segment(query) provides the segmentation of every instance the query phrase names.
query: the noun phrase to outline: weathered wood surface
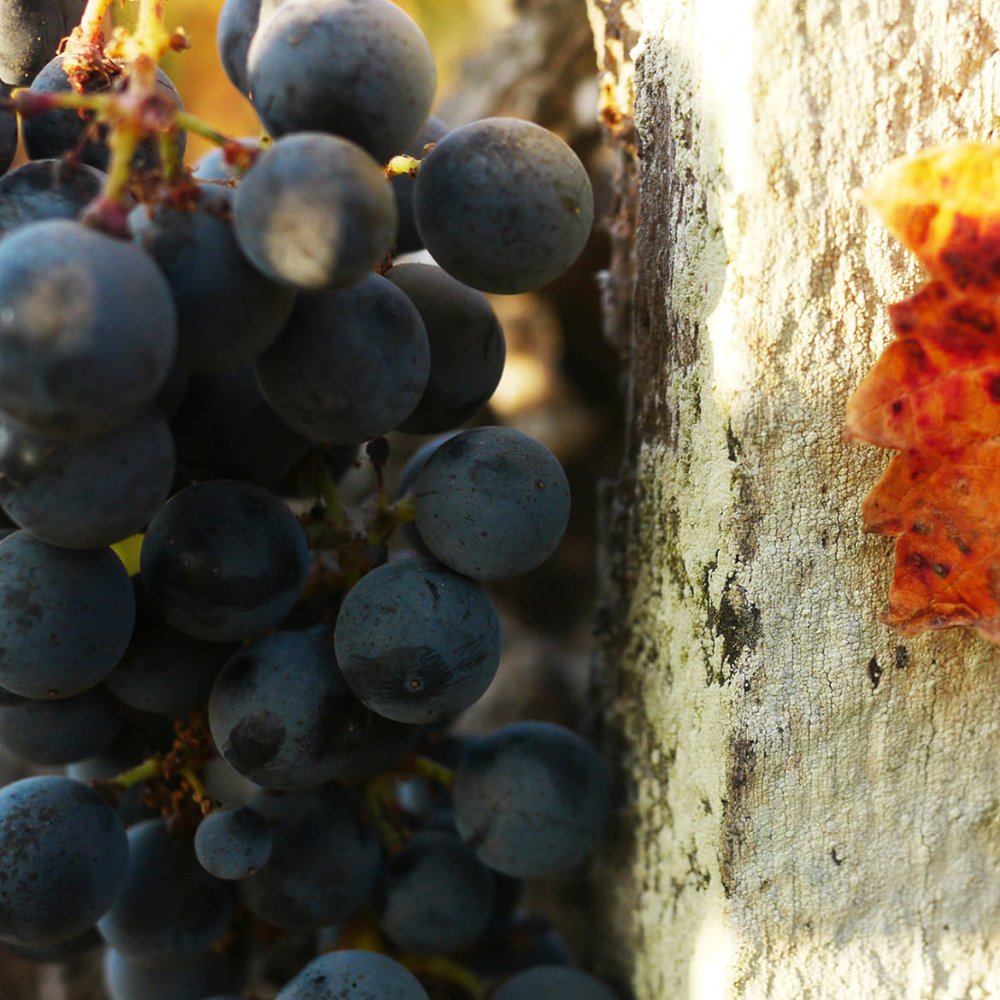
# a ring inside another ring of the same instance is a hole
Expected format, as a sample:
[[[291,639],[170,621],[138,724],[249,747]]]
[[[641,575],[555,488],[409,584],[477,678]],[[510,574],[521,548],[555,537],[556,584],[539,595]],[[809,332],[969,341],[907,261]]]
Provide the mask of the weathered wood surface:
[[[1000,650],[967,632],[938,633],[903,642],[879,621],[891,577],[891,542],[861,534],[859,504],[889,456],[840,442],[845,400],[891,335],[884,308],[921,282],[917,267],[850,195],[893,157],[947,140],[991,136],[998,91],[1000,4],[994,0],[696,0],[589,0],[601,57],[627,63],[628,46],[614,41],[642,21],[635,82],[639,191],[633,319],[628,329],[609,295],[614,339],[627,344],[631,362],[628,457],[621,481],[608,493],[599,652],[607,748],[627,757],[614,840],[591,872],[599,895],[597,970],[633,987],[638,1000],[980,1000],[1000,996]],[[626,271],[608,279],[613,292],[631,283]]]

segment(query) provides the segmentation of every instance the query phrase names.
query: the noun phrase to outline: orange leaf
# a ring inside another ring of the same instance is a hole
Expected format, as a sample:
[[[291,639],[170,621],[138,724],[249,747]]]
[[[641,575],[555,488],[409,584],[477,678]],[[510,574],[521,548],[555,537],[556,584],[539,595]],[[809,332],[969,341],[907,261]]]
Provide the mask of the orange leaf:
[[[1000,641],[1000,442],[1000,283],[1000,146],[978,142],[933,149],[890,165],[862,198],[927,268],[932,280],[910,299],[889,308],[896,337],[855,392],[847,406],[845,438],[900,450],[863,505],[866,530],[897,537],[895,575],[885,620],[908,636],[927,629],[972,625],[992,641]]]

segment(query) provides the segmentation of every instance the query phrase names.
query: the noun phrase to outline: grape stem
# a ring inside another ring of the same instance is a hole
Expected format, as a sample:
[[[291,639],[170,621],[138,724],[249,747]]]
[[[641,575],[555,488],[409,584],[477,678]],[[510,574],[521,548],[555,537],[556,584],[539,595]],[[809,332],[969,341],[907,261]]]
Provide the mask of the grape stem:
[[[405,155],[398,155],[391,158],[384,169],[385,175],[389,178],[402,175],[408,175],[412,177],[416,177],[419,171],[421,161],[411,156]]]

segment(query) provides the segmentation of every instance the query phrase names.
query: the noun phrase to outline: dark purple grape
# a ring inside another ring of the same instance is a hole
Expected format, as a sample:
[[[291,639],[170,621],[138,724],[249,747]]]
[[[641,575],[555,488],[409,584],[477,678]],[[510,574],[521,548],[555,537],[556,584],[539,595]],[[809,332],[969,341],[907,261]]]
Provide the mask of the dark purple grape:
[[[284,0],[225,0],[219,14],[216,40],[222,66],[231,82],[245,97],[250,98],[250,86],[247,71],[247,53],[253,37],[262,22],[266,23]]]
[[[238,970],[234,970],[226,955],[214,950],[168,965],[147,965],[131,960],[112,948],[107,948],[104,956],[103,975],[111,1000],[203,1000],[209,993],[237,985],[241,977]]]
[[[593,193],[585,169],[571,149],[553,133],[530,122],[509,118],[491,118],[466,125],[447,134],[422,162],[414,191],[414,211],[418,232],[435,261],[458,280],[486,292],[509,294],[533,290],[561,276],[583,251],[593,224]]]
[[[84,164],[61,159],[44,159],[24,163],[0,179],[0,236],[31,222],[59,218],[69,220],[77,219],[85,207],[100,194],[106,175],[100,171]]]
[[[155,613],[141,581],[141,573],[131,577],[136,601],[135,626],[127,648],[118,664],[104,680],[104,686],[121,702],[141,711],[175,718],[206,701],[218,672],[235,649],[234,645],[196,639],[173,628]]]
[[[334,444],[357,444],[395,430],[413,411],[425,390],[430,363],[428,340],[420,315],[407,296],[385,279],[373,273],[348,288],[300,295],[287,327],[275,343],[256,360],[255,368],[263,396],[282,420],[297,431],[316,440]]]
[[[493,906],[495,889],[493,874],[456,835],[437,832],[420,832],[411,839],[405,847],[388,861],[374,896],[373,905],[381,929],[400,948],[418,953],[450,955],[471,945],[487,926]]]
[[[523,722],[506,726],[469,744],[456,771],[453,793],[456,825],[459,833],[484,863],[502,873],[523,878],[546,875],[580,862],[597,844],[608,814],[610,801],[610,777],[606,766],[592,745],[570,730],[549,723]]]
[[[216,680],[208,707],[212,734],[220,753],[235,770],[265,788],[283,790],[316,786],[340,777],[364,739],[369,713],[350,691],[338,668],[333,642],[320,636],[301,632],[275,632],[242,648],[226,664]]]
[[[338,1000],[428,1000],[427,994],[415,976],[392,958],[375,952],[355,950],[342,950],[323,955],[309,963],[281,990],[275,1000],[329,1000],[335,996]]]
[[[38,765],[55,765],[76,762],[100,753],[109,747],[120,731],[123,722],[113,698],[101,687],[95,687],[73,697],[56,700],[41,700],[24,698],[0,691],[0,745],[15,757]]]
[[[229,880],[243,879],[253,874],[267,863],[273,846],[270,827],[261,815],[248,807],[219,810],[209,814],[200,824],[195,835],[194,847],[199,863],[209,872],[218,878]]]
[[[129,853],[125,830],[115,811],[91,787],[66,777],[46,776],[23,779],[0,789],[0,857],[5,858],[4,877],[0,882],[0,940],[27,945],[48,945],[72,938],[86,931],[109,909],[125,878]]]
[[[414,487],[416,525],[425,544],[437,558],[458,572],[479,580],[504,580],[536,568],[555,550],[566,529],[570,511],[570,487],[560,463],[545,446],[513,428],[483,427],[458,432],[433,451],[419,472]]]
[[[15,522],[49,544],[72,548],[98,548],[113,544],[141,531],[167,499],[174,476],[174,444],[166,420],[155,407],[124,426],[99,437],[65,440],[48,438],[0,418],[0,502]]]
[[[87,0],[0,0],[0,79],[12,87],[27,86],[55,54],[63,38],[68,36],[81,19]]]
[[[283,4],[253,38],[247,58],[251,98],[261,121],[272,136],[305,131],[326,132],[352,140],[381,162],[404,150],[428,119],[436,88],[436,69],[430,48],[418,25],[390,0],[314,0]]]
[[[237,242],[253,264],[271,278],[308,291],[349,285],[361,279],[392,247],[398,222],[391,188],[381,168],[362,148],[347,140],[316,132],[300,132],[280,139],[258,158],[237,189],[233,220]]]
[[[491,1000],[554,1000],[565,997],[575,1000],[619,1000],[618,995],[602,982],[591,975],[580,970],[566,965],[539,965],[520,972],[508,979],[493,996]]]
[[[167,377],[176,351],[176,318],[169,287],[153,261],[137,247],[71,221],[51,220],[24,225],[0,241],[0,410],[18,422],[53,436],[95,436],[124,425],[145,410]]]
[[[103,171],[108,169],[110,158],[106,126],[99,124],[88,139],[85,134],[93,125],[93,114],[72,108],[60,108],[22,120],[22,139],[28,159],[35,160],[57,158],[74,151],[83,143],[80,157],[82,162]],[[70,93],[73,89],[63,66],[63,55],[58,55],[50,60],[32,81],[30,89],[35,94]],[[133,158],[133,167],[148,170],[160,164],[159,144],[154,137],[142,141]],[[183,111],[183,105],[174,85],[162,70],[157,70],[157,95],[171,103],[179,111]],[[100,93],[120,85],[120,78],[114,79],[95,79],[86,85],[84,93]],[[186,132],[180,129],[175,132],[178,158],[182,159],[186,148]]]
[[[192,371],[229,369],[252,360],[273,342],[288,321],[296,297],[293,289],[269,280],[250,264],[235,240],[230,220],[230,189],[203,187],[196,207],[176,208],[168,204],[136,207],[128,219],[134,239],[157,261],[170,286],[176,307],[178,328],[177,363]]]
[[[400,722],[425,723],[452,716],[470,706],[484,693],[496,673],[500,652],[500,624],[494,604],[479,584],[454,572],[432,558],[413,558],[383,565],[362,578],[345,599],[336,624],[335,640],[338,660],[347,683],[362,702],[377,713]]]
[[[305,587],[309,555],[304,532],[286,505],[267,491],[243,482],[212,480],[189,487],[170,500],[155,517],[144,536],[140,559],[142,578],[155,610],[170,624],[189,635],[215,642],[239,641],[272,629],[292,609]]]
[[[378,874],[381,852],[376,832],[362,825],[356,802],[347,791],[333,783],[317,789],[256,797],[247,804],[266,820],[272,832],[273,844],[270,860],[259,872],[235,884],[240,899],[254,915],[275,926],[288,929],[312,929],[333,924],[348,916],[369,899]]]
[[[98,929],[106,941],[125,957],[141,964],[167,964],[191,958],[210,949],[225,933],[233,913],[234,904],[229,884],[210,875],[197,861],[191,839],[170,835],[165,819],[151,819],[139,823],[128,830],[129,853],[128,872],[111,908],[98,922]]]
[[[171,423],[177,450],[179,471],[194,480],[222,478],[240,479],[270,489],[290,475],[314,443],[281,421],[264,399],[251,364],[246,364],[228,371],[195,374],[191,376],[184,399]]]
[[[417,231],[413,213],[413,192],[415,177],[405,173],[392,176],[390,180],[396,200],[397,212],[399,220],[395,250],[397,254],[411,253],[423,248],[423,243]],[[425,156],[425,147],[441,140],[448,133],[449,128],[440,118],[432,115],[416,138],[400,152],[419,160]]]
[[[127,571],[111,549],[71,550],[51,546],[20,530],[0,541],[0,687],[27,698],[63,698],[81,693],[101,681],[119,661],[129,641],[134,621],[135,603]]]
[[[398,428],[408,434],[435,434],[454,429],[471,417],[489,400],[499,383],[505,363],[506,349],[503,331],[486,297],[481,293],[457,281],[440,268],[423,264],[404,264],[393,267],[386,277],[412,301],[424,322],[430,346],[430,370],[426,388],[415,409]]]

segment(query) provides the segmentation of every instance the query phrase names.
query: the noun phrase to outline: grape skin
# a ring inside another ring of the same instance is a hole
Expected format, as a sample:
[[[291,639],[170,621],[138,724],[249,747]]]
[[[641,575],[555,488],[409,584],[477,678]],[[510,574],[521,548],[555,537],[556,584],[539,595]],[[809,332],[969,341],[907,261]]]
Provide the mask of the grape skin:
[[[300,296],[286,329],[272,347],[255,360],[255,371],[265,399],[287,425],[316,440],[334,444],[358,444],[396,429],[415,409],[426,387],[431,361],[427,334],[421,316],[408,297],[385,278],[372,274],[348,288]]]
[[[0,687],[27,698],[63,698],[78,694],[97,684],[114,668],[127,646],[134,622],[135,602],[126,569],[110,549],[71,550],[51,546],[20,530],[0,541]]]
[[[421,30],[407,14],[388,0],[287,0],[254,36],[246,56],[252,101],[263,125],[273,137],[301,131],[327,132],[354,141],[381,163],[400,152],[415,138],[429,116],[438,80],[433,55]]]
[[[323,955],[309,963],[281,990],[275,1000],[328,1000],[332,997],[342,1000],[428,1000],[427,994],[414,975],[393,959],[379,953],[356,950],[343,950]]]
[[[31,222],[55,218],[75,220],[89,203],[98,196],[106,177],[101,171],[82,163],[77,164],[55,159],[40,159],[27,162],[0,178],[0,236]]]
[[[263,817],[248,807],[219,810],[210,814],[201,822],[195,834],[194,847],[199,863],[215,877],[228,880],[237,880],[247,877],[264,866],[269,859],[273,845],[271,831]]]
[[[492,396],[502,375],[507,352],[503,331],[487,299],[479,292],[457,281],[439,267],[414,263],[397,265],[388,272],[387,279],[406,294],[416,307],[424,323],[430,347],[430,369],[426,387],[415,409],[398,427],[402,432],[416,434],[435,434],[455,428],[474,415]]]
[[[494,604],[481,586],[429,558],[414,558],[384,565],[367,574],[346,596],[336,624],[335,639],[338,660],[346,681],[361,701],[378,714],[400,722],[424,723],[446,718],[470,706],[485,692],[495,675],[500,655],[500,623]]]
[[[0,789],[0,854],[5,860],[5,877],[0,883],[0,940],[32,946],[52,944],[75,937],[88,929],[109,909],[125,878],[130,848],[123,825],[114,810],[89,786],[65,777],[43,776],[20,780]]]
[[[439,560],[457,571],[475,579],[491,581],[508,579],[535,569],[555,550],[569,522],[570,490],[564,471],[555,456],[542,444],[512,428],[484,427],[461,431],[442,443],[427,459],[414,482],[415,523],[423,541]]]
[[[136,574],[131,579],[136,601],[136,621],[128,646],[116,667],[103,679],[103,684],[119,701],[142,712],[163,715],[173,719],[206,702],[217,674],[235,649],[233,645],[196,639],[173,628],[155,613],[142,583],[141,574]]]
[[[472,944],[486,927],[491,915],[495,891],[492,873],[455,835],[431,831],[417,833],[399,853],[390,858],[374,897],[373,904],[380,927],[398,947],[419,953],[450,955]]]
[[[0,241],[0,411],[43,434],[70,437],[93,436],[119,428],[145,410],[169,374],[176,348],[176,316],[168,285],[153,261],[137,247],[68,220],[47,220],[25,225]]]
[[[217,643],[243,640],[273,628],[294,607],[305,586],[309,554],[304,532],[286,505],[267,491],[247,483],[225,480],[211,480],[191,486],[171,499],[151,522],[144,537],[140,557],[142,579],[155,609],[167,622],[186,634]]]
[[[392,189],[378,164],[360,147],[344,139],[316,132],[301,132],[279,139],[259,157],[238,187],[233,208],[234,231],[240,247],[256,268],[275,280],[308,291],[349,285],[363,278],[392,246],[398,222]]]
[[[281,421],[264,399],[250,363],[226,371],[194,373],[190,378],[183,400],[171,421],[177,452],[179,471],[194,481],[219,478],[240,479],[270,489],[287,478],[314,443]]]
[[[54,440],[0,418],[0,502],[9,516],[19,525],[50,544],[70,548],[91,549],[113,544],[141,531],[168,498],[174,475],[174,444],[166,420],[155,407],[124,426],[101,436],[66,441]]]
[[[252,781],[269,789],[286,790],[313,787],[339,777],[362,741],[367,712],[350,691],[338,667],[333,643],[317,635],[295,632],[277,632],[244,647],[227,662],[217,678],[209,702],[209,717],[214,741],[229,765]]]
[[[618,996],[601,981],[579,969],[562,965],[543,965],[527,969],[509,978],[493,996],[492,1000],[554,1000],[554,998],[571,997],[575,1000],[619,1000]]]
[[[229,884],[207,873],[196,859],[192,841],[171,836],[165,820],[157,818],[139,822],[128,830],[129,856],[128,873],[111,908],[98,922],[98,929],[108,944],[127,958],[145,964],[167,963],[190,958],[210,949],[224,934],[233,915],[234,903]]]
[[[523,878],[543,876],[579,863],[597,844],[610,808],[610,777],[604,762],[589,743],[563,727],[539,721],[511,724],[477,740],[468,747],[456,771],[453,793],[457,831],[485,864],[505,874]]]
[[[287,929],[310,929],[331,925],[348,916],[370,898],[378,873],[382,853],[375,831],[362,825],[355,801],[345,789],[333,783],[316,789],[275,795],[261,795],[250,800],[248,806],[258,812],[269,824],[273,839],[272,854],[267,864],[255,874],[236,883],[238,897],[250,911],[268,923]]]
[[[131,960],[109,946],[105,953],[103,964],[104,980],[112,1000],[200,1000],[207,995],[207,991],[222,989],[234,985],[234,976],[224,956],[215,951],[210,951],[164,967],[159,965],[150,966]]]
[[[509,294],[530,291],[548,283],[563,274],[582,252],[593,226],[593,194],[586,171],[572,150],[551,132],[532,123],[510,118],[489,118],[452,131],[435,146],[421,164],[414,191],[414,212],[418,232],[435,261],[459,281],[486,292]]]
[[[288,321],[296,297],[293,289],[268,279],[252,265],[237,245],[230,220],[232,192],[225,188],[202,188],[196,207],[176,208],[164,203],[152,209],[140,205],[130,214],[129,225],[134,239],[159,264],[173,293],[178,325],[177,364],[192,371],[230,369],[253,359],[273,342]]]
[[[124,722],[112,697],[102,687],[95,687],[73,697],[56,700],[26,699],[0,690],[0,746],[16,757],[35,764],[54,765],[76,762],[103,752],[116,738]]]

